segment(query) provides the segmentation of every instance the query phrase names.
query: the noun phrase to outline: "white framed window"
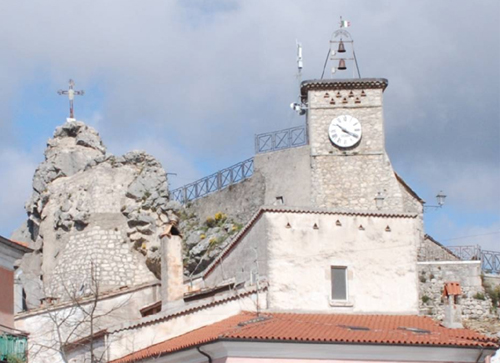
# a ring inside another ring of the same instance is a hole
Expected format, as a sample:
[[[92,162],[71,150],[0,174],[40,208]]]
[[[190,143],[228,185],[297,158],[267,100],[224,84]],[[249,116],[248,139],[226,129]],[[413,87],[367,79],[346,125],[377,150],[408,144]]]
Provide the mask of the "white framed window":
[[[348,289],[347,270],[347,266],[331,266],[331,301],[348,301]]]

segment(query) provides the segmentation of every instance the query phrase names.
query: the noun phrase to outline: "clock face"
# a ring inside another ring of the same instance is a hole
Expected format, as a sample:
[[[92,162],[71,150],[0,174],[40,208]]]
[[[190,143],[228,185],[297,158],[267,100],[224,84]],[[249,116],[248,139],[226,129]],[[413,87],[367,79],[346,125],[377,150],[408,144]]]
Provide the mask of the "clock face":
[[[359,121],[354,117],[349,115],[342,115],[333,119],[329,127],[329,137],[333,144],[341,148],[349,148],[355,145],[360,141],[361,137],[361,125]]]

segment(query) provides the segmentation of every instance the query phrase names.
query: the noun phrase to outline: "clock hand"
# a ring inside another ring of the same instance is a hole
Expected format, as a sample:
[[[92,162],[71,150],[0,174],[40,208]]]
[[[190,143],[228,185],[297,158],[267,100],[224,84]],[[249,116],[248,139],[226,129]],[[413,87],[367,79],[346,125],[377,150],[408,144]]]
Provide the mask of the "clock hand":
[[[352,136],[357,138],[358,136],[358,135],[349,131],[343,127],[342,126],[341,127],[338,123],[334,125],[338,126],[344,133],[346,133]]]

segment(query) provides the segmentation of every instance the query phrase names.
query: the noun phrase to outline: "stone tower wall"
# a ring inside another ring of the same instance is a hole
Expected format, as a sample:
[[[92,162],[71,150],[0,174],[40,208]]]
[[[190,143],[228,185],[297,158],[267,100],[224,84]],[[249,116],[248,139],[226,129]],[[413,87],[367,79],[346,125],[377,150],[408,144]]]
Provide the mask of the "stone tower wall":
[[[381,211],[408,212],[404,198],[404,194],[396,177],[388,156],[385,151],[385,144],[383,114],[383,88],[367,89],[350,89],[347,83],[344,90],[334,88],[308,91],[309,110],[308,115],[308,123],[311,147],[312,179],[312,200],[315,205],[328,208],[345,208],[361,210],[377,210],[375,198],[380,191],[385,199]],[[362,136],[358,145],[348,149],[342,149],[335,146],[329,139],[328,131],[331,121],[338,116],[348,114],[360,120],[362,130]]]

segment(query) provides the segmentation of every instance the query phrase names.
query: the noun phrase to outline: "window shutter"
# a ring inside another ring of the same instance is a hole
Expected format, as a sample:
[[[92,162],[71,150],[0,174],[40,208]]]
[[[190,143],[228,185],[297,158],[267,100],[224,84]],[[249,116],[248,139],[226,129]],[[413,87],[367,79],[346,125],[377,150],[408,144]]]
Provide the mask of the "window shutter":
[[[332,294],[332,300],[347,300],[347,284],[346,275],[347,267],[332,267],[331,270]]]

